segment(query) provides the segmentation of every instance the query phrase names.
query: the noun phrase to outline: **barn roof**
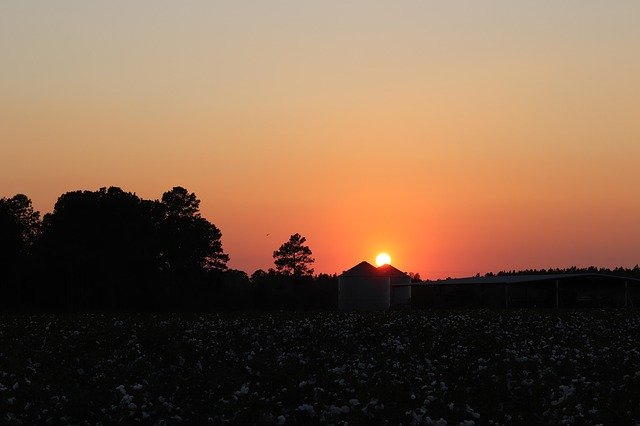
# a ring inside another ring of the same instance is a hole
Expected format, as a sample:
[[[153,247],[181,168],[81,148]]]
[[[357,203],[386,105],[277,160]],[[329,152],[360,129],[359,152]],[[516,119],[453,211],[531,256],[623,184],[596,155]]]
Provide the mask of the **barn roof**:
[[[346,277],[361,276],[382,276],[389,277],[408,276],[403,272],[396,268],[391,265],[386,264],[376,268],[376,267],[365,261],[363,261],[348,270],[343,272],[340,276]]]

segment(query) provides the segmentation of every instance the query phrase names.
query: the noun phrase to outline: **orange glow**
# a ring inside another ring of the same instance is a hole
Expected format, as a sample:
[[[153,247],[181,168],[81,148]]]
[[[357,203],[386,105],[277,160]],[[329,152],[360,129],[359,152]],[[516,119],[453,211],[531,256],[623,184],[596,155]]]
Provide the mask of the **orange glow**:
[[[249,272],[274,266],[272,253],[295,232],[305,236],[315,259],[315,272],[339,273],[374,253],[392,252],[399,270],[419,272],[423,278],[455,277],[508,269],[583,266],[631,267],[640,261],[640,198],[638,194],[640,146],[640,29],[640,2],[585,2],[578,8],[567,2],[459,2],[284,2],[274,9],[269,2],[199,2],[188,9],[175,2],[141,2],[86,2],[70,11],[52,2],[9,2],[1,8],[0,53],[6,66],[0,74],[0,198],[24,192],[43,214],[52,210],[57,197],[66,191],[116,186],[154,200],[177,184],[198,194],[203,215],[221,229],[223,247],[230,256],[229,267]]]

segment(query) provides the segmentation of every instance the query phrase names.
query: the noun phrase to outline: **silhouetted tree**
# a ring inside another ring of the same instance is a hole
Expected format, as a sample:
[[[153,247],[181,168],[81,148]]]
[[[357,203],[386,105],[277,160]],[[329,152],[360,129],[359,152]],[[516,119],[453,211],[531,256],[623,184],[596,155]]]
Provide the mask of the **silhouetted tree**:
[[[38,236],[41,226],[40,217],[39,212],[34,210],[30,199],[26,195],[18,194],[10,198],[0,198],[0,258],[3,261],[12,262],[23,256],[30,254],[32,246]]]
[[[416,272],[417,273],[409,272],[408,274],[411,279],[411,282],[421,282],[421,278],[420,273]]]
[[[224,279],[223,275],[207,275],[205,271],[223,271],[229,258],[222,250],[221,234],[218,228],[200,216],[198,197],[179,186],[164,194],[162,201],[144,200],[119,188],[112,187],[93,191],[76,191],[63,194],[58,200],[52,213],[45,215],[42,235],[37,246],[42,272],[40,287],[35,293],[40,294],[48,306],[73,309],[176,309],[206,308],[210,284]]]
[[[266,278],[267,276],[267,272],[262,269],[257,269],[259,270],[254,271],[251,276],[250,278],[251,282],[255,284],[260,282]]]
[[[221,240],[222,234],[218,228],[200,215],[199,210],[200,201],[194,193],[189,193],[185,188],[175,187],[162,195],[162,204],[165,210],[165,216],[162,222],[163,249],[162,258],[165,266],[168,270],[184,272],[184,271],[201,269],[210,270],[225,270],[229,257],[223,250]]]
[[[311,257],[312,253],[309,247],[304,245],[306,238],[297,233],[292,235],[288,241],[281,245],[279,249],[273,252],[274,262],[278,272],[297,277],[312,275],[314,270],[310,267],[315,260]]]
[[[157,234],[159,222],[162,218],[159,203],[141,199],[134,194],[125,192],[121,188],[111,187],[94,191],[76,191],[63,194],[56,203],[53,212],[44,216],[42,237],[39,246],[39,253],[44,263],[47,280],[52,282],[43,283],[42,293],[56,289],[47,302],[74,309],[101,308],[124,308],[138,305],[154,296],[149,284],[157,280],[160,263],[160,248]]]
[[[182,218],[190,218],[200,217],[199,208],[200,202],[195,193],[189,193],[187,189],[178,186],[169,191],[164,193],[162,197],[162,202],[166,210],[166,213],[169,218],[181,217]]]
[[[40,230],[41,226],[39,213],[33,209],[31,200],[21,193],[10,198],[0,198],[0,306],[11,309],[20,309],[28,298],[24,287],[33,270],[32,257],[32,249]]]

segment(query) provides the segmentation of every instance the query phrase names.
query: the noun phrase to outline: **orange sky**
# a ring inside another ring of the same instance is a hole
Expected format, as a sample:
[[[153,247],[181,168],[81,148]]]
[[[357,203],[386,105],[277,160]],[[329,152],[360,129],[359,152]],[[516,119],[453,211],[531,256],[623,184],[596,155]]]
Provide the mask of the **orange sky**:
[[[389,251],[397,267],[430,278],[467,275],[503,269],[577,266],[633,266],[640,261],[640,200],[638,196],[640,145],[640,3],[635,1],[489,2],[325,2],[312,6],[299,2],[237,2],[233,4],[113,1],[107,4],[79,1],[2,3],[0,17],[0,197],[26,192],[43,213],[51,210],[57,197],[65,191],[115,185],[151,199],[179,184],[201,197],[203,214],[221,228],[230,266],[248,271],[272,266],[271,253],[295,231],[305,235],[316,259],[316,272],[339,272],[364,259],[372,262],[379,251]]]

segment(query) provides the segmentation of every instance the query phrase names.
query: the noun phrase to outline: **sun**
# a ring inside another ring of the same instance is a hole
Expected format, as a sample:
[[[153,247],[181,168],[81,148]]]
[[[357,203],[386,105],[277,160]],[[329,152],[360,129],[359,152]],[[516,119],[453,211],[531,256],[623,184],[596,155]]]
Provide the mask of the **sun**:
[[[386,253],[379,253],[376,258],[376,262],[377,266],[381,266],[386,264],[390,264],[391,262],[391,257]]]

